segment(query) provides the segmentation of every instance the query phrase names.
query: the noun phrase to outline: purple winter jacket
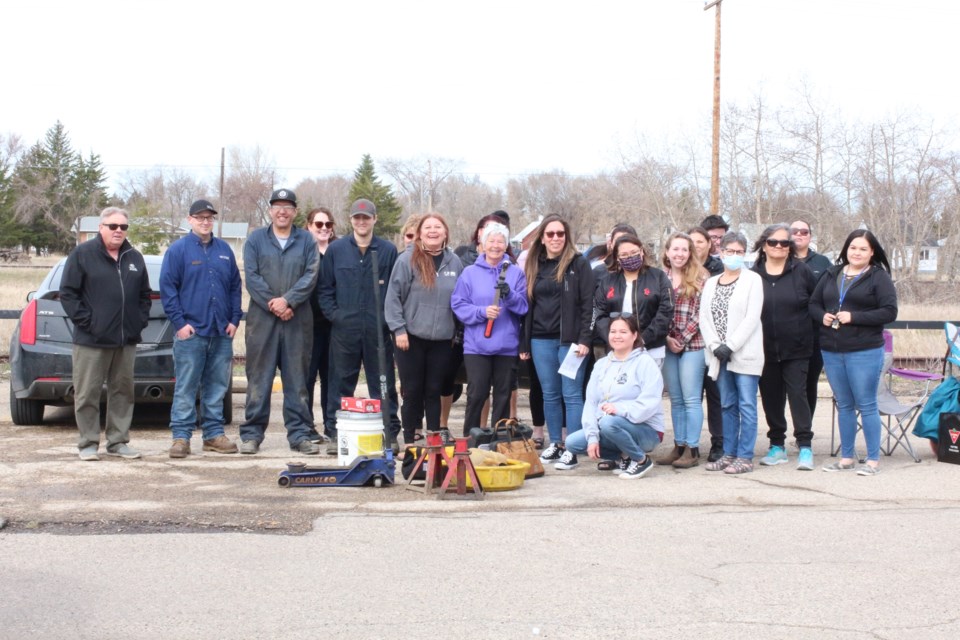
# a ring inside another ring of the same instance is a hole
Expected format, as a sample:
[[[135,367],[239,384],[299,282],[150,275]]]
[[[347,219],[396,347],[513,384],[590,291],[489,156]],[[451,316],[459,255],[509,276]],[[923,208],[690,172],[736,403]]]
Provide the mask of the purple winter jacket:
[[[464,336],[464,353],[475,355],[519,355],[521,317],[527,312],[526,281],[523,271],[511,262],[505,273],[505,282],[509,284],[511,291],[509,297],[500,299],[501,314],[494,322],[490,338],[483,337],[487,323],[486,307],[492,304],[500,267],[504,260],[509,261],[509,257],[505,255],[495,268],[485,261],[485,254],[480,254],[474,264],[466,267],[458,279],[451,300],[451,306],[458,319],[465,325]]]

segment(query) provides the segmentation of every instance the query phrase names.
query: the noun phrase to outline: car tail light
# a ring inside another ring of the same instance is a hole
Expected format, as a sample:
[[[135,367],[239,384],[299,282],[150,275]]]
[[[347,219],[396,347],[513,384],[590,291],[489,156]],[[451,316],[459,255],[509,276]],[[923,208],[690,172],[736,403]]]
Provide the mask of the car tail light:
[[[27,306],[21,315],[20,322],[20,343],[26,345],[33,345],[36,343],[37,327],[37,302],[34,298]]]
[[[161,294],[157,292],[152,292],[150,295],[150,299],[153,300],[160,300],[161,298]]]

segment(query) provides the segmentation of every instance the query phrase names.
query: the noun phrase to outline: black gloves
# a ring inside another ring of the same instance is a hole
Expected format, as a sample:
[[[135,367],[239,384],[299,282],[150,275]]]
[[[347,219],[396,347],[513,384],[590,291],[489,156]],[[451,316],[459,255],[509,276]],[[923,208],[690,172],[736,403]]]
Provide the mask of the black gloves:
[[[730,358],[733,352],[726,344],[721,344],[713,350],[713,353],[716,358],[722,362],[727,362]]]
[[[506,282],[498,282],[495,288],[499,291],[500,299],[504,300],[508,298],[511,292],[510,285]]]

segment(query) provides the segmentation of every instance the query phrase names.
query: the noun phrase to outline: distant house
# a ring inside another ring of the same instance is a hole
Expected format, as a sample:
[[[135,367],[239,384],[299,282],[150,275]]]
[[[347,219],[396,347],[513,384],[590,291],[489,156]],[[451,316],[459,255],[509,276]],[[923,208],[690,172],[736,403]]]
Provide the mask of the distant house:
[[[214,225],[214,233],[227,242],[238,256],[241,254],[249,229],[249,224],[245,222],[218,222]],[[78,244],[93,238],[99,233],[100,216],[88,216],[80,218],[74,229],[76,240]],[[168,235],[171,243],[178,238],[190,232],[190,226],[184,221],[179,226],[168,231]],[[131,224],[135,225],[137,221],[131,219]],[[169,223],[163,222],[164,226],[170,227]]]
[[[76,241],[78,245],[96,236],[99,232],[100,216],[86,216],[80,218],[73,230],[75,234]]]
[[[522,229],[519,233],[515,234],[511,240],[511,243],[515,245],[519,244],[521,251],[528,250],[534,239],[533,235],[543,219],[543,216],[539,216],[536,221],[530,223]]]
[[[918,264],[918,273],[923,274],[936,274],[938,270],[938,257],[939,251],[945,246],[945,239],[933,241],[929,240],[924,242],[919,249]],[[903,254],[896,252],[892,252],[891,266],[893,270],[900,270],[905,268],[912,263],[914,251],[914,247],[908,246],[904,248]]]

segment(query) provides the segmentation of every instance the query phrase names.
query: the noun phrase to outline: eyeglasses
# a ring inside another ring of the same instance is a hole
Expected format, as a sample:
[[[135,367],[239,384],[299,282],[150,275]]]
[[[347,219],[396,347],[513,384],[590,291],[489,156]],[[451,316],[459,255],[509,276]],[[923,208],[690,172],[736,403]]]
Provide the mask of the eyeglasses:
[[[767,239],[765,242],[766,246],[772,248],[774,247],[787,248],[791,247],[792,241],[788,239],[786,240],[771,239]]]
[[[627,319],[633,317],[633,313],[629,312],[616,312],[608,314],[611,319],[616,319],[620,318]]]
[[[127,231],[129,228],[129,224],[105,223],[100,225],[105,227],[112,231],[120,230],[123,231]]]
[[[274,211],[292,211],[296,209],[296,207],[292,205],[272,205],[271,208]]]
[[[746,253],[745,250],[741,250],[723,249],[722,252],[724,255],[731,256],[745,256]]]
[[[405,239],[409,240],[413,240],[415,238],[415,234],[413,233],[408,233],[404,235]]]
[[[313,224],[317,230],[325,228],[329,229],[333,229],[334,225],[333,221],[325,221],[315,220]]]
[[[560,230],[558,231],[545,231],[544,236],[549,239],[557,238],[561,239],[565,238],[566,233],[565,230]]]
[[[214,219],[213,216],[192,216],[194,219],[200,223],[212,223],[213,219]]]
[[[710,241],[715,243],[720,242],[723,238],[723,234],[717,235],[712,235],[708,234],[709,236]]]
[[[791,235],[806,236],[810,235],[810,229],[792,228],[791,227],[790,231]]]

